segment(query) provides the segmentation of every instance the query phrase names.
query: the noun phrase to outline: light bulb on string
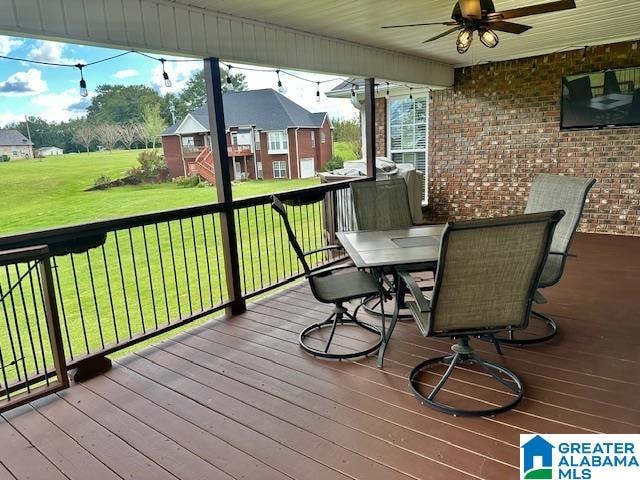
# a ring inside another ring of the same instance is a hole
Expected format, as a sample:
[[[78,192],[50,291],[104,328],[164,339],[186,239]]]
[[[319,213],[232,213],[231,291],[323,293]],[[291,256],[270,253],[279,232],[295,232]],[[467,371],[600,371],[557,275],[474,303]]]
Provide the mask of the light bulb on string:
[[[232,65],[228,65],[227,75],[226,82],[228,85],[232,85],[231,75],[231,71]]]
[[[319,102],[321,101],[320,90],[320,83],[319,81],[315,83],[317,83],[316,96],[316,101]]]
[[[412,89],[413,91],[412,87],[409,87],[409,100],[413,101],[411,100],[413,100]]]
[[[351,97],[354,98],[356,97],[355,85],[353,84],[352,83],[351,93]]]
[[[80,72],[79,92],[82,97],[87,97],[88,95],[87,87],[86,82],[83,76],[83,69],[85,65],[81,64],[77,64],[75,68],[78,68]]]
[[[390,95],[389,90],[389,82],[386,82],[386,86],[385,99],[388,100],[389,100]]]
[[[286,90],[282,83],[280,76],[280,71],[278,68],[276,71],[277,77],[277,81],[278,91],[282,94],[283,94],[287,91]]]
[[[165,69],[165,61],[166,61],[163,57],[158,60],[161,62],[162,68],[162,74],[164,81],[165,87],[169,88],[170,87],[172,86],[172,83],[170,79],[168,74]]]

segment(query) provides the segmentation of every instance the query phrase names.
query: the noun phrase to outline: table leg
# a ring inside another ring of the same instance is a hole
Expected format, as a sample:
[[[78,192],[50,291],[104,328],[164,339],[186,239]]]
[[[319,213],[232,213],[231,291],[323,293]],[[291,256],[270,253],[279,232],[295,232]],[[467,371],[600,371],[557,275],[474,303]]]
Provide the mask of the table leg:
[[[383,340],[378,352],[378,356],[377,365],[379,368],[383,368],[384,356],[387,344],[390,342],[391,336],[396,325],[400,309],[404,307],[404,299],[406,292],[406,288],[405,284],[397,279],[397,275],[394,271],[394,276],[396,279],[396,300],[394,309],[394,313],[391,319],[391,323],[386,331],[384,329],[385,319],[383,315]]]

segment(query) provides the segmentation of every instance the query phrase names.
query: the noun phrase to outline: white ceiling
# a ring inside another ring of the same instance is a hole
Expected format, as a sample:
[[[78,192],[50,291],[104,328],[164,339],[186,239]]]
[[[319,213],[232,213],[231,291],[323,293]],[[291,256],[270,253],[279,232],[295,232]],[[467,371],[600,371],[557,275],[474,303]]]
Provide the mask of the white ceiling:
[[[448,27],[435,26],[382,30],[381,25],[404,23],[444,21],[449,20],[455,0],[411,0],[391,2],[387,0],[270,0],[241,1],[234,0],[173,0],[173,2],[290,28],[438,60],[458,66],[530,56],[578,47],[640,38],[640,0],[576,0],[577,9],[512,20],[535,27],[521,35],[500,33],[500,44],[494,49],[487,49],[476,39],[470,51],[462,56],[455,51],[455,33],[425,46],[420,42],[443,31]],[[550,0],[493,0],[497,11],[541,3]]]

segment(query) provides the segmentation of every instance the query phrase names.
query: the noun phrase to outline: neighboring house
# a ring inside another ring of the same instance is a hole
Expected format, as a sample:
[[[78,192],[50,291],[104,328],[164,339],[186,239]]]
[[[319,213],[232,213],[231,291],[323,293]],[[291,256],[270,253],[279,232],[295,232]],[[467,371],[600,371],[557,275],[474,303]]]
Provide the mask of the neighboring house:
[[[223,98],[228,153],[232,166],[232,179],[237,180],[262,178],[267,179],[293,179],[313,177],[332,158],[332,128],[326,112],[312,113],[272,89],[224,93]],[[197,173],[211,182],[215,181],[207,105],[203,105],[161,133],[164,155],[172,177],[191,175]]]
[[[425,180],[423,198],[426,202],[428,187],[428,141],[429,103],[426,89],[414,90],[411,94],[406,86],[381,84],[377,86],[375,108],[376,150],[376,156],[386,157],[397,163],[410,163],[425,174]],[[361,124],[364,125],[364,84],[362,80],[348,79],[335,87],[325,95],[331,98],[352,98],[352,103],[361,111]],[[358,86],[355,97],[351,94],[354,85]],[[363,140],[361,144],[365,145],[364,129],[362,129]]]
[[[43,147],[38,149],[37,152],[38,156],[42,157],[58,155],[62,155],[64,153],[63,149],[54,146],[50,146],[48,147]]]
[[[33,143],[26,138],[22,133],[14,129],[0,129],[0,157],[7,157],[11,160],[14,159],[33,158]]]

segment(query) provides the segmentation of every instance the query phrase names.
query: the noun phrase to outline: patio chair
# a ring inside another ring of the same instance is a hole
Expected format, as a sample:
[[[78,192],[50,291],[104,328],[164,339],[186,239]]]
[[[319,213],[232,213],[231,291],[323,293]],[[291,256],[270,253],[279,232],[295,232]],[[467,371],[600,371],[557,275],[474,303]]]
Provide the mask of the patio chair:
[[[523,397],[523,385],[517,375],[505,367],[478,357],[470,344],[470,337],[492,335],[501,331],[526,327],[533,299],[550,247],[554,228],[563,215],[562,210],[532,214],[448,223],[443,234],[434,290],[430,296],[425,297],[409,272],[399,271],[401,286],[408,289],[415,299],[407,304],[422,335],[426,337],[450,337],[458,342],[452,346],[453,354],[425,360],[412,369],[409,376],[410,387],[418,400],[444,413],[455,415],[492,415],[512,409]],[[447,369],[429,393],[425,395],[422,390],[431,377],[423,378],[420,374],[438,365]],[[455,383],[452,374],[461,372],[457,367],[463,367],[464,381],[443,391],[448,400],[440,401],[436,398],[450,379]],[[488,380],[494,380],[505,388],[506,400],[502,403],[495,400],[496,387],[489,386]],[[479,389],[492,395],[492,399],[486,401],[467,392],[478,384]],[[490,408],[468,408],[468,403],[492,403]],[[464,391],[461,395],[455,395],[454,390],[462,384]],[[470,384],[474,375],[478,375],[478,381]]]
[[[353,182],[350,186],[354,205],[355,214],[358,230],[390,230],[401,229],[415,226],[410,209],[407,183],[401,178],[388,179],[390,180]],[[419,272],[435,272],[435,263],[430,263],[407,266],[403,269]],[[372,299],[366,299],[364,303],[364,309],[370,313],[381,315],[376,309],[381,301],[372,305]],[[385,298],[391,299],[396,290],[395,279],[391,282],[387,282],[389,288],[385,292]],[[381,274],[385,276],[393,272],[384,270]],[[406,313],[399,316],[410,319],[410,314]]]
[[[621,92],[620,86],[616,75],[615,71],[611,70],[607,70],[604,74],[604,84],[603,93],[604,95],[613,94],[620,94]]]
[[[351,265],[336,266],[312,269],[307,261],[307,257],[313,254],[340,248],[340,246],[334,245],[306,252],[303,251],[290,224],[284,203],[276,196],[272,195],[272,208],[280,215],[288,237],[289,242],[302,266],[314,297],[321,302],[335,305],[333,311],[326,320],[312,324],[304,329],[299,336],[299,343],[304,350],[315,356],[331,359],[347,359],[365,356],[376,351],[380,347],[383,337],[383,331],[376,327],[367,323],[359,321],[356,317],[360,304],[351,315],[343,304],[352,300],[381,295],[381,287],[375,277],[369,273],[359,270],[339,271],[348,268],[353,269]],[[347,326],[361,328],[368,332],[367,336],[376,339],[368,343],[367,347],[361,350],[344,352],[331,352],[330,349],[338,326]],[[312,340],[310,335],[330,327],[330,333],[322,349],[311,344]],[[315,203],[317,198],[297,198],[296,204]]]
[[[567,257],[572,256],[569,252],[571,242],[579,223],[587,196],[592,186],[596,183],[596,179],[546,174],[539,174],[532,183],[526,207],[524,213],[532,213],[558,209],[564,210],[566,215],[559,223],[555,231],[550,251],[539,282],[538,289],[547,288],[558,283],[562,277]],[[541,333],[539,322],[532,323],[532,327],[536,325],[535,333],[530,329],[517,332],[510,331],[505,335],[496,336],[496,340],[500,343],[516,345],[536,344],[550,340],[557,334],[558,328],[556,322],[550,317],[532,309],[532,318],[544,322],[544,328]],[[543,304],[548,302],[538,290],[534,298],[535,303]]]

